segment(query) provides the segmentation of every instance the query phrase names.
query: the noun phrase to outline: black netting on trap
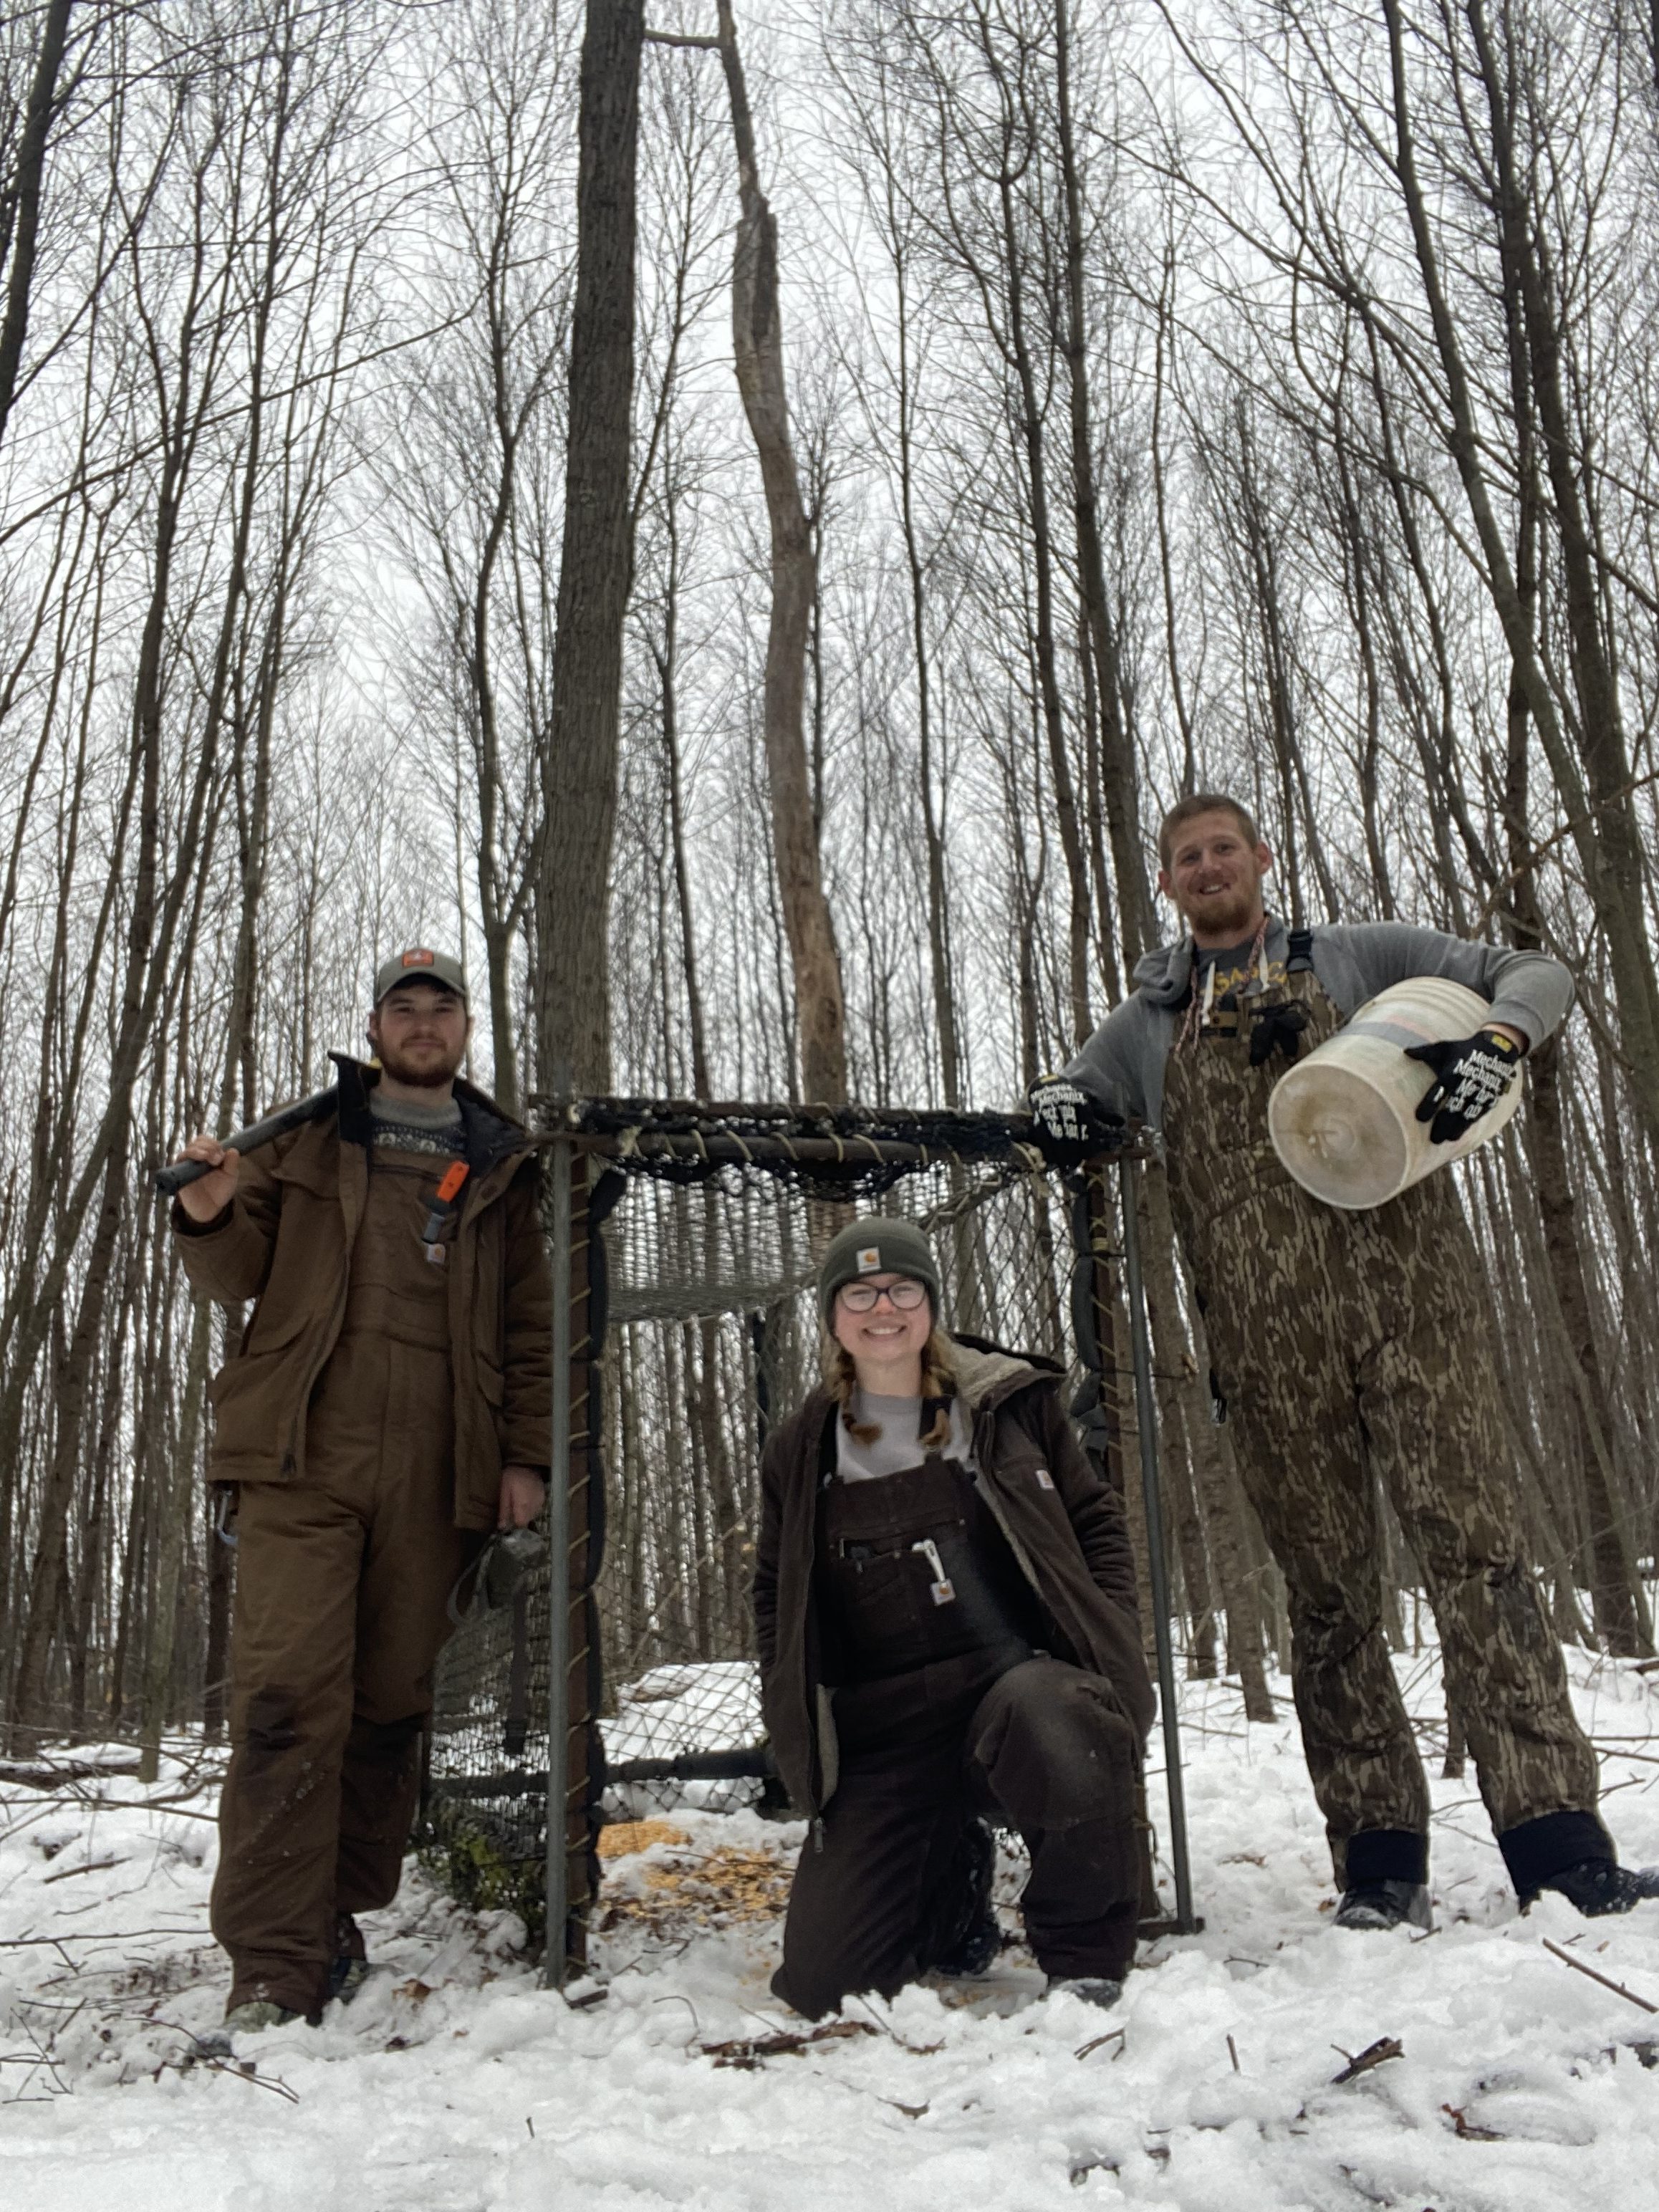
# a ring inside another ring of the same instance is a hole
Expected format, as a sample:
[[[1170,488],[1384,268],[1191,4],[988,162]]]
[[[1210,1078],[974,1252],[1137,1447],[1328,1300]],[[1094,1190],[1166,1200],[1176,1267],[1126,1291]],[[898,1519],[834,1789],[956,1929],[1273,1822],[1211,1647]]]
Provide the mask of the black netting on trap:
[[[572,1279],[574,1450],[586,1478],[575,1521],[586,1649],[588,1804],[591,1821],[693,1806],[717,1811],[769,1797],[748,1589],[758,1516],[758,1467],[768,1426],[797,1405],[819,1374],[821,1337],[812,1292],[814,1252],[854,1208],[912,1218],[929,1233],[941,1267],[948,1329],[1066,1360],[1086,1442],[1103,1449],[1115,1420],[1099,1389],[1087,1201],[1044,1172],[1023,1117],[811,1115],[794,1109],[707,1109],[605,1100],[574,1114],[580,1188]],[[460,1895],[536,1913],[545,1840],[547,1577],[541,1573],[507,1609],[469,1616],[446,1650],[440,1668],[422,1840]]]
[[[508,1604],[493,1609],[474,1601],[441,1656],[434,1680],[434,1708],[427,1744],[427,1770],[415,1840],[422,1859],[456,1898],[474,1907],[516,1909],[534,1934],[543,1923],[547,1831],[550,1577],[545,1565],[528,1577]]]

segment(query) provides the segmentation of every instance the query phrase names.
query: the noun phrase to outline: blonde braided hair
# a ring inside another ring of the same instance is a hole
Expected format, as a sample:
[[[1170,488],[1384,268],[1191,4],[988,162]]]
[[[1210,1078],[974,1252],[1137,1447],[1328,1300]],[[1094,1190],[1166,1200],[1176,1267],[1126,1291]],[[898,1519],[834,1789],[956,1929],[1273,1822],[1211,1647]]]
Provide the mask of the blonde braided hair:
[[[951,1430],[950,1401],[957,1394],[951,1338],[935,1323],[921,1352],[921,1395],[924,1410],[930,1402],[939,1401],[933,1423],[916,1440],[924,1451],[936,1451],[950,1440]],[[868,1445],[878,1438],[882,1431],[877,1425],[854,1420],[853,1407],[857,1382],[856,1367],[852,1356],[826,1328],[823,1344],[823,1369],[826,1385],[837,1404],[841,1423],[859,1443]]]

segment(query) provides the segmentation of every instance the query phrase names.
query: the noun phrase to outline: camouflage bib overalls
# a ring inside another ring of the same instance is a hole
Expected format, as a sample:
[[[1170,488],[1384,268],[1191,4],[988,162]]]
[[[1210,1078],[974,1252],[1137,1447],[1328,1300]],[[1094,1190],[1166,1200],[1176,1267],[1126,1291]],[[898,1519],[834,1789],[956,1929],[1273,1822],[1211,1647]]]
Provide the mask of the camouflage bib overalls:
[[[1544,1816],[1595,1806],[1597,1763],[1571,1711],[1563,1664],[1522,1552],[1512,1496],[1512,1462],[1488,1340],[1491,1310],[1452,1178],[1435,1174],[1377,1209],[1346,1213],[1306,1194],[1279,1164],[1267,1134],[1267,1099],[1287,1065],[1337,1031],[1343,1018],[1315,978],[1305,933],[1297,932],[1283,978],[1260,980],[1180,1030],[1166,1064],[1163,1126],[1176,1226],[1194,1277],[1242,1479],[1288,1583],[1296,1699],[1313,1785],[1328,1826],[1339,1881],[1424,1878],[1429,1794],[1382,1630],[1374,1477],[1382,1480],[1419,1563],[1440,1628],[1448,1692],[1462,1718],[1487,1809],[1500,1838]],[[1284,1039],[1261,1066],[1250,1066],[1251,1041],[1265,1021]]]

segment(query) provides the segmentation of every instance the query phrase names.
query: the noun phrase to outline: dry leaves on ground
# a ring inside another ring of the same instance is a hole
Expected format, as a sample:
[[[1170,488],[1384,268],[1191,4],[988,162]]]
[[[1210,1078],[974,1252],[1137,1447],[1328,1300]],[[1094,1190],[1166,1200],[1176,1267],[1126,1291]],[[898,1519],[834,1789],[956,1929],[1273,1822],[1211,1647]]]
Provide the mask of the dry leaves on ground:
[[[663,1820],[616,1824],[601,1831],[599,1853],[606,1866],[601,1929],[607,1931],[633,1928],[658,1937],[675,1937],[699,1930],[756,1923],[780,1917],[786,1907],[792,1874],[790,1860],[766,1849],[725,1845],[698,1853],[685,1833]],[[654,1845],[670,1846],[675,1856],[641,1867],[629,1867],[628,1860]]]

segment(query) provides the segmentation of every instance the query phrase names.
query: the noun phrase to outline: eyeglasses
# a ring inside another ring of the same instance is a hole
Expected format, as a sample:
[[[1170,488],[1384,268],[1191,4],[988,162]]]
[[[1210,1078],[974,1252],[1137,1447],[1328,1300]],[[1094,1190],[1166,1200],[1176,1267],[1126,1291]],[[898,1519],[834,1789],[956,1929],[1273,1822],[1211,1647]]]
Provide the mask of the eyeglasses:
[[[842,1286],[839,1297],[845,1310],[857,1315],[873,1311],[881,1298],[886,1297],[896,1310],[904,1312],[917,1310],[927,1297],[927,1285],[916,1279],[902,1278],[882,1288],[868,1284],[853,1284]]]

